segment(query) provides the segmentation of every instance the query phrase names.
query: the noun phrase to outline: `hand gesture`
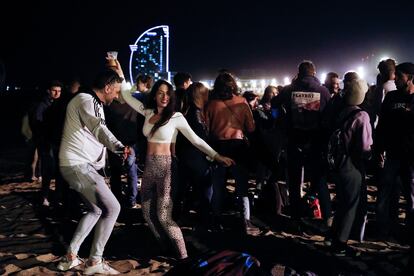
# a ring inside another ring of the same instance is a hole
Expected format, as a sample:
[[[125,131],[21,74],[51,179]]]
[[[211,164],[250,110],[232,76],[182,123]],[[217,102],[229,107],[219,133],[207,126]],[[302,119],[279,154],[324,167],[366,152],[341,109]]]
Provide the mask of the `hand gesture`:
[[[132,151],[132,150],[130,146],[126,146],[125,148],[124,146],[122,157],[123,161],[124,161],[131,155]]]
[[[385,159],[384,154],[385,153],[381,153],[379,154],[378,154],[377,158],[376,162],[377,160],[377,164],[380,168],[384,168]]]
[[[233,159],[223,156],[222,156],[219,154],[217,154],[214,159],[218,162],[222,164],[223,166],[228,167],[234,165],[235,165],[235,161]]]

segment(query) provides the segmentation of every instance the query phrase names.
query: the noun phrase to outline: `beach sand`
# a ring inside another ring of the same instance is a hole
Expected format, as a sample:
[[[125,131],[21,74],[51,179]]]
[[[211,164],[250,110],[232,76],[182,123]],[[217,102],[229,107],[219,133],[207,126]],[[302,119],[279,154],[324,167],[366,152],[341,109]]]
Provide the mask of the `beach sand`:
[[[236,230],[238,221],[236,211],[229,205],[226,209],[223,222],[225,229],[224,233],[198,232],[194,230],[194,213],[187,213],[179,220],[185,238],[189,255],[194,258],[207,251],[228,249],[251,254],[260,261],[262,270],[269,274],[279,275],[286,270],[293,269],[300,273],[310,271],[320,275],[392,275],[396,275],[405,267],[408,257],[408,246],[399,243],[367,241],[360,243],[351,240],[352,246],[363,253],[358,257],[334,257],[323,243],[323,236],[311,225],[301,225],[302,231],[297,231],[296,225],[286,216],[277,217],[265,216],[253,208],[253,222],[261,228],[262,232],[254,235],[244,235]],[[39,181],[26,182],[23,177],[23,152],[18,149],[10,149],[1,151],[0,164],[0,275],[82,275],[82,265],[64,273],[58,272],[56,266],[60,256],[64,254],[81,214],[81,210],[75,203],[71,206],[69,214],[64,208],[41,206]],[[175,265],[171,258],[160,256],[161,252],[142,216],[141,209],[122,210],[104,253],[106,260],[124,275],[163,275]],[[91,242],[91,237],[87,237],[78,255],[83,258],[87,257]],[[375,199],[375,187],[369,186],[369,198],[370,209],[369,217],[373,216],[372,212]],[[367,238],[375,231],[369,222],[367,230]],[[231,181],[229,183],[229,201],[233,200]]]

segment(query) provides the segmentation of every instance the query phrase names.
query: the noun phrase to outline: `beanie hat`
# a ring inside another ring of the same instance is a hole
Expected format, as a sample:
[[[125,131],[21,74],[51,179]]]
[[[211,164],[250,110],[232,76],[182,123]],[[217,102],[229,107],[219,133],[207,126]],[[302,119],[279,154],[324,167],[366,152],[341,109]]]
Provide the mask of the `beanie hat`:
[[[365,95],[368,90],[368,86],[366,81],[362,79],[358,79],[348,82],[347,88],[344,91],[344,99],[346,104],[349,105],[359,105],[364,101]]]
[[[410,62],[404,62],[406,63],[402,63],[396,66],[396,71],[397,71],[401,72],[405,74],[414,75],[414,64]]]

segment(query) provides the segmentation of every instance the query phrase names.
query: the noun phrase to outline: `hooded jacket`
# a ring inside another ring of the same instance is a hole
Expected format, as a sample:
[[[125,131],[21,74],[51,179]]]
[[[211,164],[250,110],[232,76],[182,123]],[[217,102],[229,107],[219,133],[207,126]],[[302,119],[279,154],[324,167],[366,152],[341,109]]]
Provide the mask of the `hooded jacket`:
[[[291,137],[301,138],[299,139],[305,143],[310,133],[318,133],[321,129],[321,124],[322,114],[330,99],[330,94],[327,88],[321,85],[320,81],[315,76],[303,76],[293,81],[291,85],[287,86],[281,93],[279,97],[275,97],[271,105],[277,107],[284,106],[286,109],[287,115],[288,135]]]

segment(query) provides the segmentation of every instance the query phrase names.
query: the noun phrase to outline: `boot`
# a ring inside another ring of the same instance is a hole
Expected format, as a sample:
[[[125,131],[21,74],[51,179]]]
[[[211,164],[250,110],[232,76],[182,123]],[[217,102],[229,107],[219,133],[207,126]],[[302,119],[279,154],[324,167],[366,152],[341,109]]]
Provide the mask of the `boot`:
[[[243,222],[243,230],[244,234],[249,235],[257,235],[261,233],[260,229],[251,223],[251,221],[249,220],[244,219]]]

